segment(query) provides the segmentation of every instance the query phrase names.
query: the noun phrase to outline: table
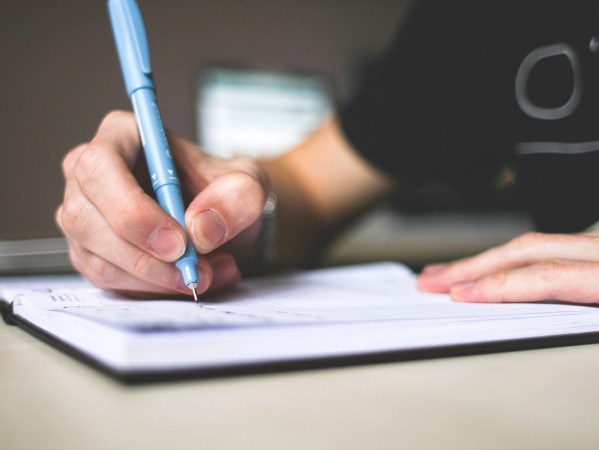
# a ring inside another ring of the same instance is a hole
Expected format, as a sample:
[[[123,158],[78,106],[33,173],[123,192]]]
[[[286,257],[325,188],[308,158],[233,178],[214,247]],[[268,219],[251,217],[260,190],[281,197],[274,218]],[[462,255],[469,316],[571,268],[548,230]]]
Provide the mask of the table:
[[[0,447],[8,449],[54,448],[69,449],[173,449],[410,449],[414,448],[473,449],[572,449],[599,448],[599,387],[599,344],[483,355],[327,369],[185,381],[137,386],[122,385],[31,336],[19,328],[0,324]]]

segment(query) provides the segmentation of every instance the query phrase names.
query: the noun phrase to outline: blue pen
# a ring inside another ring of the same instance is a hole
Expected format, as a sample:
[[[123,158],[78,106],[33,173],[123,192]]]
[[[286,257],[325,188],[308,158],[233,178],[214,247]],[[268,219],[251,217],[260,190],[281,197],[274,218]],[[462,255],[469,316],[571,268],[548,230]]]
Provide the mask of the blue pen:
[[[108,0],[108,8],[117,49],[128,95],[131,99],[154,190],[160,205],[167,212],[185,229],[183,204],[179,182],[160,116],[155,94],[155,88],[150,63],[148,45],[144,26],[139,8],[134,0]],[[187,235],[186,251],[176,263],[183,276],[184,283],[193,291],[194,299],[198,302],[197,289],[199,279],[197,271],[197,254]]]

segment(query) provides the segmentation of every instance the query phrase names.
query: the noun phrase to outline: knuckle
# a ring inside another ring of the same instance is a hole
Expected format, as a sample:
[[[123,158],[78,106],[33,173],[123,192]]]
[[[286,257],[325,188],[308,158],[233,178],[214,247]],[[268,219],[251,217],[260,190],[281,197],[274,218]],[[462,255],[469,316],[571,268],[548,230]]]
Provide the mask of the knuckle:
[[[556,236],[538,232],[528,232],[513,239],[508,245],[506,249],[510,252],[511,256],[514,260],[523,261],[534,260],[536,255],[537,255],[541,252],[556,239]]]
[[[80,155],[83,150],[86,146],[86,144],[82,144],[67,152],[63,158],[61,166],[65,178],[69,176],[73,170]]]
[[[61,203],[56,209],[54,217],[55,221],[55,222],[60,229],[64,234],[65,231],[62,222],[63,205]]]
[[[117,274],[118,270],[116,267],[94,254],[88,254],[82,263],[80,272],[84,274],[88,278],[91,283],[100,288],[107,289],[116,287]]]
[[[560,294],[559,294],[563,283],[560,283],[560,279],[565,277],[566,273],[565,273],[569,268],[567,262],[562,260],[550,260],[537,264],[536,268],[538,276],[544,287],[544,297],[550,299],[559,298]]]
[[[85,271],[85,265],[81,260],[81,259],[78,254],[73,248],[74,247],[70,247],[69,250],[69,258],[74,269],[78,272],[87,277]]]
[[[508,275],[506,271],[499,271],[492,274],[488,277],[488,281],[493,288],[493,289],[501,291],[505,288],[508,280]]]
[[[151,255],[142,251],[140,254],[136,255],[130,259],[130,263],[127,271],[132,274],[136,278],[144,280],[148,280],[156,284],[162,284],[156,279],[156,275],[152,273],[152,268],[155,263],[155,258]]]
[[[546,239],[547,235],[543,233],[537,232],[528,232],[513,239],[510,243],[513,247],[524,248],[532,247],[536,245],[541,241]]]
[[[540,279],[545,282],[552,283],[561,277],[567,269],[569,267],[565,261],[555,259],[557,260],[549,260],[538,264],[537,268]]]
[[[79,263],[80,259],[79,255],[78,246],[69,240],[68,243],[68,254],[71,262],[73,266],[76,270],[81,272],[81,264]]]
[[[65,197],[65,201],[62,206],[57,212],[58,217],[57,222],[62,225],[63,231],[68,234],[74,234],[75,230],[80,226],[82,217],[86,208],[86,203],[81,195],[69,195]]]
[[[261,184],[257,182],[255,178],[246,172],[237,172],[231,176],[231,183],[233,188],[242,199],[247,200],[248,214],[253,216],[261,213],[266,197],[265,192]],[[260,201],[255,201],[257,199]]]
[[[88,183],[95,178],[95,174],[97,174],[101,164],[100,162],[101,148],[96,144],[90,144],[86,149],[79,154],[73,169],[74,175],[77,182],[81,185]]]
[[[491,298],[498,302],[502,302],[509,301],[511,295],[511,291],[508,285],[509,281],[509,275],[508,271],[498,271],[484,278],[483,282],[478,287],[478,294],[483,297]]]
[[[132,224],[137,224],[138,227],[146,221],[148,216],[147,211],[142,207],[141,203],[134,198],[131,198],[127,201],[119,202],[119,207],[118,214],[111,215],[110,219],[110,226],[114,231],[114,232],[120,236],[128,236],[132,230]]]
[[[100,127],[101,128],[105,127],[109,127],[116,123],[119,123],[123,121],[133,121],[133,114],[130,112],[122,110],[112,110],[105,115],[101,122]]]

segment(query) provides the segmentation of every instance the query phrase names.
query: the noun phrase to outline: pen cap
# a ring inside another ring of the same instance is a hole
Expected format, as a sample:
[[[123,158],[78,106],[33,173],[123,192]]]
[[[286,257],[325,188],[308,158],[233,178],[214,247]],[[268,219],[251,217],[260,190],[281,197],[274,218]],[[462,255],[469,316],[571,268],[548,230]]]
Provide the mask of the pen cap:
[[[140,88],[154,88],[154,83],[151,74],[151,69],[148,45],[144,25],[139,8],[134,0],[108,0],[108,7],[109,15],[128,96]]]

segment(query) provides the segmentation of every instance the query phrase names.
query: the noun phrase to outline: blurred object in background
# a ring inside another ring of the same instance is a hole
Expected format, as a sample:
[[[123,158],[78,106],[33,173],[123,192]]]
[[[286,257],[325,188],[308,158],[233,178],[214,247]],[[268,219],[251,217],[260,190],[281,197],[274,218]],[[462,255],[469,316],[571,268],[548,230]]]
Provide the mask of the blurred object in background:
[[[254,158],[275,156],[299,144],[333,112],[330,84],[321,75],[277,71],[264,71],[247,68],[230,68],[214,66],[202,70],[198,76],[195,103],[196,113],[197,141],[203,149],[213,155],[225,158],[242,155]]]

